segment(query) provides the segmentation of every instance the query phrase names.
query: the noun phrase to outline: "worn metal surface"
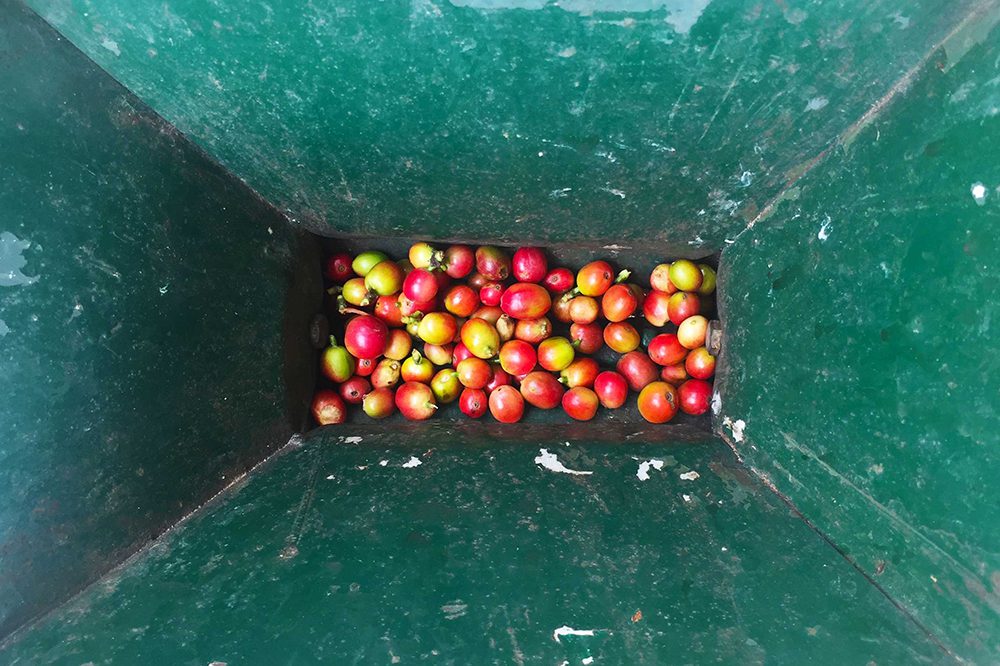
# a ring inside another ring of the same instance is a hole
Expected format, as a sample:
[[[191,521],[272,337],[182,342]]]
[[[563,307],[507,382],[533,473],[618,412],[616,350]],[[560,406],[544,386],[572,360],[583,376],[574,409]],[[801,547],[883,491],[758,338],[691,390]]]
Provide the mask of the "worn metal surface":
[[[0,3],[0,337],[0,636],[74,593],[195,506],[289,436],[282,370],[282,333],[285,291],[293,286],[293,238],[279,216],[218,168],[28,10],[16,3]]]
[[[691,0],[421,0],[378,2],[363,0],[225,1],[173,0],[167,4],[116,0],[28,0],[31,5],[90,56],[294,219],[319,231],[385,235],[586,242],[598,245],[661,245],[668,254],[707,254],[734,237],[789,179],[796,178],[964,16],[975,0],[865,0],[762,2]]]
[[[569,447],[560,439],[540,440],[531,448],[479,433],[452,434],[448,428],[372,429],[330,429],[273,463],[227,502],[194,518],[129,567],[74,600],[0,656],[9,663],[288,664],[383,664],[424,662],[452,664],[600,664],[731,663],[940,663],[944,654],[873,587],[768,491],[751,480],[723,444],[609,446],[581,439]],[[550,471],[535,462],[542,447],[567,469],[591,475]],[[645,461],[647,481],[637,477]]]
[[[825,166],[803,179],[769,218],[760,221],[723,255],[728,373],[723,385],[723,431],[752,465],[763,471],[806,515],[958,655],[983,664],[1000,661],[1000,454],[998,450],[1000,329],[997,324],[1000,276],[1000,34],[996,4],[985,3],[983,17],[931,55],[901,99],[879,115]]]

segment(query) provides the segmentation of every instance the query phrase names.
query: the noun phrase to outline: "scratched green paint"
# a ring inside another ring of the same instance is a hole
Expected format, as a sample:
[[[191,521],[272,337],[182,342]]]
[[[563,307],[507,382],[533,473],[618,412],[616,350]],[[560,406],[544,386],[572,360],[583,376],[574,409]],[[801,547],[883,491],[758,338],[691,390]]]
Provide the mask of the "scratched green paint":
[[[0,657],[12,664],[151,663],[162,664],[382,664],[418,662],[469,664],[511,663],[576,664],[591,656],[597,664],[732,663],[937,663],[943,655],[936,647],[768,491],[747,476],[723,444],[605,445],[582,439],[569,446],[556,439],[525,446],[472,433],[470,437],[416,427],[406,431],[363,427],[328,430],[276,461],[221,506],[196,517],[133,564],[60,610]],[[593,472],[587,477],[550,472],[534,463],[543,447],[569,469]],[[636,478],[641,460],[662,460],[646,482]],[[552,637],[563,626],[596,632],[594,636]],[[342,443],[349,436],[363,440],[357,444]]]
[[[670,254],[708,255],[732,239],[802,164],[808,162],[854,122],[975,4],[974,0],[804,2],[581,0],[551,3],[540,0],[390,0],[228,1],[173,0],[167,4],[116,0],[28,0],[30,4],[91,57],[297,222],[322,232],[628,245],[658,243]]]
[[[728,376],[723,384],[723,416],[746,424],[739,450],[857,562],[958,655],[978,663],[995,663],[1000,656],[1000,506],[997,385],[1000,378],[1000,329],[997,325],[1000,241],[1000,85],[1000,32],[980,30],[967,49],[937,52],[905,96],[856,138],[852,146],[802,181],[799,199],[787,202],[725,253]],[[982,182],[986,199],[977,206],[972,187]]]

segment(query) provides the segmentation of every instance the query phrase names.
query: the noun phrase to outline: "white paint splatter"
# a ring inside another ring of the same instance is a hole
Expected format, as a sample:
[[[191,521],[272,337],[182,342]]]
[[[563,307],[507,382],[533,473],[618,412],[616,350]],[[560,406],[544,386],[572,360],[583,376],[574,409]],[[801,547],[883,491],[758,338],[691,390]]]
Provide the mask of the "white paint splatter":
[[[711,407],[713,414],[719,414],[721,410],[722,403],[721,394],[716,390],[713,394],[711,402]]]
[[[832,221],[830,217],[826,215],[826,220],[821,226],[818,232],[817,237],[820,241],[824,241],[828,239],[831,227]]]
[[[754,174],[749,171],[744,171],[740,177],[739,181],[742,187],[749,187],[752,183]]]
[[[582,630],[574,629],[565,625],[558,628],[553,631],[553,637],[556,642],[561,642],[561,637],[566,636],[594,636],[597,630],[593,629]]]
[[[602,247],[602,249],[609,250],[631,250],[633,246],[626,246],[614,244],[610,244],[612,245],[607,245]]]
[[[728,548],[724,546],[722,548],[721,546],[721,551],[724,552],[728,552]]]
[[[402,465],[403,468],[414,468],[422,464],[421,460],[416,457],[411,456],[407,462]]]
[[[362,442],[362,437],[358,436],[349,436],[341,438],[341,441],[346,444],[356,444]]]
[[[984,205],[988,193],[986,188],[982,182],[976,182],[971,187],[971,193],[976,203],[980,206]]]
[[[873,464],[868,467],[869,471],[877,475],[883,474],[884,470],[884,465],[880,464]]]
[[[331,474],[326,477],[326,480],[334,480],[335,478],[336,477],[332,474]]]
[[[563,188],[554,190],[549,193],[549,197],[553,199],[564,198],[568,196],[568,193],[572,191],[572,188]]]
[[[625,192],[619,189],[604,187],[600,190],[611,194],[619,197],[623,199],[627,198]]]
[[[117,42],[106,37],[101,40],[101,46],[112,53],[116,56],[121,56],[121,51]]]
[[[10,329],[4,320],[0,319],[0,337],[3,337],[10,333]]]
[[[575,47],[570,46],[561,50],[557,53],[558,57],[567,58],[574,56],[577,52]]]
[[[683,480],[693,481],[701,477],[698,472],[692,470],[688,472],[680,474],[679,478]]]
[[[591,656],[585,658],[581,660],[581,664],[585,665],[586,666],[593,663],[595,659]]]
[[[534,463],[554,472],[565,473],[575,475],[591,475],[593,471],[586,471],[572,470],[565,467],[558,459],[556,453],[551,453],[543,447],[540,451],[540,455],[534,458]]]
[[[169,289],[169,284],[165,284],[160,287],[159,288],[158,290],[161,295],[165,295],[168,293]]]
[[[682,497],[685,502],[690,503],[692,500],[691,496],[686,494],[682,494]]]
[[[829,104],[829,100],[825,97],[820,96],[810,99],[806,106],[805,111],[817,111],[822,109]]]
[[[387,460],[380,460],[379,462],[379,466],[384,467],[388,465],[389,461]]]
[[[641,481],[647,481],[650,477],[649,472],[651,468],[655,468],[657,470],[661,470],[664,464],[662,460],[656,459],[651,459],[640,463],[636,476]]]

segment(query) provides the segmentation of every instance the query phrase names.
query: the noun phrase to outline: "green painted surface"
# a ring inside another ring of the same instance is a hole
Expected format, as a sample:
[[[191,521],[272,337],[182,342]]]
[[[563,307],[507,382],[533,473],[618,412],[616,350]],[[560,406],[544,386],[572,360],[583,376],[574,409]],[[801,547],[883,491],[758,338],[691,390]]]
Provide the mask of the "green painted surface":
[[[1000,656],[1000,563],[996,554],[996,334],[990,323],[995,302],[1000,138],[996,2],[667,3],[520,3],[454,2],[125,3],[118,0],[33,0],[30,4],[105,68],[296,221],[324,233],[543,240],[703,254],[727,245],[788,182],[787,201],[736,240],[725,256],[728,373],[722,396],[728,438],[854,560],[957,655],[987,664]],[[363,449],[316,443],[283,459],[232,502],[198,518],[133,565],[65,607],[6,653],[23,662],[378,661],[448,656],[453,662],[604,658],[608,661],[906,663],[941,660],[931,641],[805,526],[733,467],[721,447],[607,446],[569,428],[567,458],[596,471],[584,480],[537,470],[525,441],[550,437],[528,429],[497,442],[486,430],[415,430],[424,464],[400,470],[410,452],[362,427]],[[23,239],[33,246],[2,256],[18,285],[1,287],[4,379],[17,389],[0,419],[0,620],[8,630],[97,576],[285,438],[281,323],[292,245],[279,219],[74,51],[9,3],[0,6],[1,140],[14,159],[0,167],[5,252]],[[676,461],[640,486],[634,458],[669,457]],[[610,630],[594,639],[551,639],[560,625]],[[688,503],[682,465],[702,473]],[[875,103],[891,90],[906,92],[893,107]],[[969,194],[977,181],[986,187],[982,207]]]
[[[173,0],[167,4],[113,0],[29,0],[29,4],[101,65],[296,221],[320,231],[352,234],[549,240],[622,245],[658,243],[669,253],[708,254],[731,240],[782,186],[847,129],[977,3],[972,0],[789,2],[748,3],[736,0],[453,0],[351,0],[237,1]]]
[[[228,479],[289,438],[281,364],[285,290],[291,286],[292,241],[280,217],[208,160],[28,10],[13,2],[0,2],[0,204],[0,482],[0,636],[79,590],[226,484]]]
[[[988,30],[1000,15],[996,10],[972,35],[961,61],[954,50],[936,53],[908,92],[845,151],[802,181],[798,200],[787,202],[725,252],[728,377],[724,386],[723,416],[746,423],[739,449],[822,530],[960,656],[982,663],[996,663],[1000,656],[1000,455],[997,450],[1000,331],[998,326],[1000,231],[1000,30]],[[984,183],[985,200],[978,206],[972,191],[975,184]]]
[[[381,432],[371,428],[330,429],[274,462],[225,503],[192,519],[127,568],[62,608],[35,631],[0,655],[11,664],[147,664],[383,664],[423,662],[454,664],[579,664],[591,656],[599,664],[729,663],[733,664],[870,663],[938,663],[944,654],[768,491],[749,479],[723,444],[606,446],[583,439],[568,447],[556,439],[525,446],[473,433],[471,438],[418,428]],[[569,469],[594,472],[588,477],[545,471],[533,462],[543,446]],[[641,461],[662,460],[646,482],[636,478]],[[596,631],[594,636],[552,636],[561,627]],[[344,436],[360,437],[360,444],[342,444]],[[414,456],[421,465],[404,468]]]

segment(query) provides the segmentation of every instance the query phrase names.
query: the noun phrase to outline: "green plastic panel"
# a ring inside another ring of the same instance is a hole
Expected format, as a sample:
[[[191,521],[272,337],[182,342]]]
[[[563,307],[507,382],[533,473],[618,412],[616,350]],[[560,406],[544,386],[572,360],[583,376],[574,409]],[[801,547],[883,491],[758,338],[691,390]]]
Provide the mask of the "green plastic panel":
[[[966,49],[937,51],[906,94],[829,163],[804,179],[773,216],[757,225],[723,255],[728,375],[723,385],[724,432],[750,464],[759,469],[858,564],[961,657],[984,664],[1000,660],[1000,454],[998,450],[1000,362],[1000,264],[1000,29],[992,29],[1000,15],[995,9],[963,39]]]
[[[124,570],[95,586],[0,655],[11,664],[310,664],[561,664],[666,664],[939,663],[945,655],[881,594],[767,490],[748,477],[722,442],[621,446],[538,438],[535,445],[510,444],[485,430],[469,437],[418,426],[410,429],[330,428],[276,461],[220,506],[199,514]],[[542,449],[564,467],[590,476],[551,471],[535,463]],[[650,461],[647,481],[637,478],[642,463]]]
[[[294,220],[323,233],[549,241],[622,246],[660,244],[668,254],[708,255],[732,239],[787,181],[802,173],[965,16],[976,0],[866,0],[762,2],[731,0],[392,0],[383,3],[366,0],[173,0],[167,4],[129,0],[29,0],[30,4],[92,58]]]
[[[297,245],[282,217],[221,170],[32,13],[16,3],[0,2],[0,238],[0,535],[0,637],[84,587],[290,437],[282,372],[284,301],[296,278],[291,268]]]

